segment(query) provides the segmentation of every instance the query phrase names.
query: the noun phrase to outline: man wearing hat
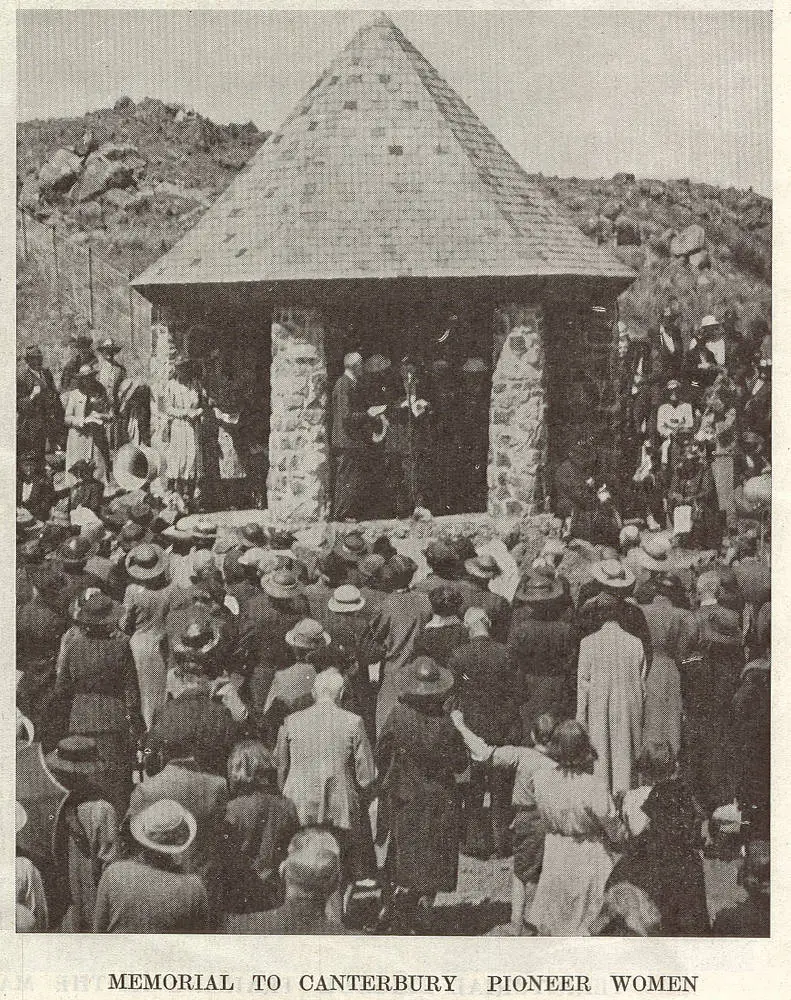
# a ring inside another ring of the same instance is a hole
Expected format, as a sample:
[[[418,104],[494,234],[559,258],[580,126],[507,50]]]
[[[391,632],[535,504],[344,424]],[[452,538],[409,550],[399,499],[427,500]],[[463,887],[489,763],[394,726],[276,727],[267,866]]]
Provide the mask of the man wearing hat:
[[[400,379],[396,380],[394,400],[388,408],[389,427],[385,442],[385,450],[387,458],[387,490],[392,502],[389,514],[399,518],[407,518],[422,501],[428,465],[427,438],[430,404],[423,396],[419,384],[417,366],[411,358],[405,356],[400,365]]]
[[[266,718],[267,729],[275,735],[284,718],[293,712],[309,706],[312,702],[312,689],[317,673],[312,660],[313,655],[326,649],[331,643],[331,638],[320,622],[309,618],[302,618],[285,635],[285,643],[291,651],[289,665],[276,670],[264,699],[260,715]],[[265,688],[261,683],[255,699],[258,703]]]
[[[489,583],[501,574],[502,570],[496,559],[488,552],[465,560],[464,569],[471,586],[470,590],[464,594],[463,608],[480,607],[485,611],[491,623],[491,635],[499,642],[505,642],[509,629],[511,613],[511,607],[504,597],[489,590]]]
[[[43,365],[43,355],[41,349],[36,345],[28,345],[25,350],[23,361],[26,371],[31,373],[36,385],[40,385],[41,389],[40,401],[43,407],[45,419],[46,433],[49,444],[50,450],[54,451],[65,443],[65,437],[63,423],[63,408],[51,371]]]
[[[332,410],[331,441],[335,481],[331,518],[336,521],[358,520],[363,516],[365,483],[367,460],[369,419],[365,411],[365,399],[360,380],[362,373],[362,356],[353,351],[344,357],[344,372],[336,381],[332,394]]]
[[[71,355],[64,365],[61,373],[60,394],[65,406],[65,396],[76,386],[78,373],[82,366],[92,366],[97,362],[93,347],[93,342],[90,336],[83,335],[71,336],[69,343]]]
[[[43,522],[47,519],[55,499],[52,480],[39,456],[33,453],[28,453],[18,456],[18,463],[16,493],[16,505],[27,510],[37,519]]]
[[[120,398],[119,393],[120,387],[127,374],[125,368],[117,362],[116,357],[121,349],[110,336],[101,340],[96,347],[97,360],[96,367],[96,379],[104,388],[110,408],[111,418],[106,425],[109,449],[112,453],[124,442],[119,421]]]
[[[98,888],[93,929],[94,933],[200,933],[210,929],[209,904],[203,881],[199,876],[183,871],[181,861],[196,838],[198,825],[195,817],[175,800],[163,799],[152,803],[134,816],[130,823],[130,832],[138,847],[137,855],[128,860],[116,861],[103,872]]]
[[[726,341],[722,323],[712,314],[703,317],[700,324],[698,336],[691,339],[687,352],[685,362],[686,374],[691,386],[693,402],[699,402],[706,389],[710,387],[717,375],[728,368],[731,361],[732,345]]]
[[[114,808],[105,798],[100,784],[105,768],[96,741],[89,736],[74,735],[60,740],[55,749],[45,757],[47,767],[69,793],[58,814],[54,834],[54,855],[68,874],[70,905],[60,929],[70,933],[91,932],[93,925],[97,888],[102,869],[116,859],[119,846],[119,818]]]
[[[339,537],[334,550],[337,554],[347,565],[346,582],[359,585],[360,581],[357,569],[359,563],[369,552],[369,547],[362,533],[357,530],[352,530]]]
[[[290,660],[290,653],[285,641],[285,636],[298,622],[309,615],[309,606],[303,587],[292,570],[282,567],[263,573],[264,566],[259,566],[260,587],[241,610],[239,628],[242,655],[250,670],[256,674],[256,680],[251,682],[257,690],[261,685],[267,687],[276,669],[287,665]]]
[[[513,612],[506,644],[519,673],[518,688],[523,731],[527,732],[535,719],[548,712],[559,718],[568,715],[573,708],[576,696],[575,660],[577,645],[576,632],[566,617],[567,600],[564,586],[545,565],[533,569],[522,577],[515,593]]]
[[[577,629],[581,638],[591,634],[596,631],[600,623],[599,607],[595,599],[603,593],[617,602],[618,624],[627,632],[642,641],[646,662],[650,668],[653,656],[651,638],[643,612],[638,605],[626,599],[632,595],[637,580],[632,570],[617,558],[617,553],[603,549],[604,558],[592,564],[589,569],[591,579],[580,588],[577,601]],[[609,613],[613,605],[609,603],[607,607]]]

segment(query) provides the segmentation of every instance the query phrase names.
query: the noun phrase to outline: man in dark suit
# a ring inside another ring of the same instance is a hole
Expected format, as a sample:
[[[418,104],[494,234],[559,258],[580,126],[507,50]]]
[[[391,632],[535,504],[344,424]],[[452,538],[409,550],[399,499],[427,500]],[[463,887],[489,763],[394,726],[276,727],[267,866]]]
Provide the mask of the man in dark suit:
[[[362,367],[362,358],[357,352],[346,355],[344,359],[344,372],[336,381],[332,395],[332,424],[331,441],[333,452],[335,479],[332,518],[337,521],[360,519],[363,512],[362,496],[366,475],[365,463],[367,444],[364,438],[364,432],[368,419],[364,406],[363,392],[360,382]]]
[[[469,643],[457,649],[450,658],[448,666],[454,675],[459,705],[470,725],[488,744],[496,746],[520,741],[512,739],[522,734],[515,729],[519,724],[518,673],[507,646],[491,637],[491,622],[486,612],[478,607],[471,607],[463,619],[470,638]],[[466,838],[464,853],[487,860],[493,854],[503,858],[509,855],[508,832],[512,785],[512,776],[473,761],[464,799]],[[484,814],[484,797],[489,791],[491,802],[489,817]]]

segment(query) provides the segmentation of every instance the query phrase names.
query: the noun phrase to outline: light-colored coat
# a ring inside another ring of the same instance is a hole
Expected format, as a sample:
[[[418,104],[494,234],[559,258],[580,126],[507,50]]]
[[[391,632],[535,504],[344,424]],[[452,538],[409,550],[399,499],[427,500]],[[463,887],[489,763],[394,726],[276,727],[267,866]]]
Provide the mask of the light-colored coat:
[[[646,662],[642,642],[613,622],[605,622],[598,631],[582,640],[580,644],[578,674],[577,719],[587,727],[592,744],[598,755],[593,773],[602,777],[613,795],[634,787],[636,783],[635,762],[642,749],[643,697]]]
[[[375,772],[371,748],[361,717],[340,708],[328,699],[323,699],[312,706],[287,717],[280,730],[276,752],[279,774],[286,775],[282,793],[295,804],[301,824],[330,824],[343,830],[355,830],[362,819],[358,790],[368,787],[374,780]]]

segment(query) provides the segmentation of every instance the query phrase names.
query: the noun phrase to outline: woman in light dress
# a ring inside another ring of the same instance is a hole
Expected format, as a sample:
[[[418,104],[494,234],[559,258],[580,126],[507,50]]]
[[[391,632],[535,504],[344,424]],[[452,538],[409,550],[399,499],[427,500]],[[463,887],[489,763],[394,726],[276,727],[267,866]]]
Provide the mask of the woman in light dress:
[[[95,465],[94,477],[106,486],[108,479],[108,447],[105,426],[112,418],[106,393],[95,377],[92,365],[82,365],[76,378],[76,387],[68,392],[65,409],[65,424],[68,430],[66,449],[66,484],[69,488],[77,483],[69,471],[80,458]]]
[[[601,911],[606,883],[613,869],[615,858],[614,846],[623,838],[623,827],[614,801],[603,779],[590,773],[596,755],[584,727],[573,719],[557,725],[550,742],[549,753],[557,763],[557,768],[537,769],[532,777],[535,802],[546,830],[542,868],[528,920],[541,936],[586,936]]]
[[[192,366],[188,358],[179,355],[173,362],[173,373],[167,384],[166,401],[166,414],[169,425],[169,439],[166,451],[167,476],[171,486],[183,495],[194,493],[197,482],[202,474],[202,467],[200,443],[200,424],[203,413],[201,392],[194,380]]]
[[[129,642],[138,678],[142,714],[146,729],[150,729],[156,710],[164,706],[167,695],[166,619],[170,608],[170,588],[167,581],[167,556],[159,546],[147,543],[136,546],[126,555],[126,570],[130,580],[124,595],[124,609],[120,624],[124,632],[131,637]]]

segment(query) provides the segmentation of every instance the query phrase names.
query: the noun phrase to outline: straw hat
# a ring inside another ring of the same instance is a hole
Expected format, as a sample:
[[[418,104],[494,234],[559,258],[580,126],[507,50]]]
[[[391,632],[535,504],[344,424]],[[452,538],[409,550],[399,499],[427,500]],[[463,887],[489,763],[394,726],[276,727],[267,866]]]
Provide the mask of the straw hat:
[[[293,597],[302,592],[302,589],[295,575],[290,571],[286,569],[279,569],[269,575],[262,578],[261,585],[265,592],[270,596],[276,599],[287,599]]]
[[[723,324],[712,314],[709,314],[704,316],[700,323],[700,329],[703,330],[719,327]]]
[[[315,650],[331,644],[331,636],[324,630],[319,622],[309,618],[305,618],[298,622],[285,636],[285,642],[290,646],[305,650]]]
[[[446,668],[441,666],[432,658],[425,656],[419,656],[406,668],[400,693],[416,697],[433,697],[445,695],[450,691],[454,683],[454,678],[452,672]]]
[[[128,553],[125,559],[127,573],[132,579],[141,580],[152,580],[162,575],[165,570],[165,553],[159,546],[152,544],[143,544],[137,546]]]
[[[105,763],[100,757],[97,743],[95,739],[80,735],[73,735],[60,740],[56,748],[45,757],[45,763],[49,769],[66,774],[89,777],[105,771],[106,767]]]
[[[635,582],[635,575],[622,563],[615,559],[608,559],[591,565],[590,571],[594,579],[609,589],[623,590],[632,587]]]
[[[640,547],[651,558],[658,561],[666,560],[672,546],[671,536],[669,532],[665,531],[653,532],[645,531],[640,534]]]
[[[195,817],[175,800],[163,799],[153,803],[130,819],[130,832],[137,842],[148,849],[165,855],[175,855],[184,852],[194,841],[197,831],[197,823]]]
[[[329,610],[337,613],[347,613],[361,610],[365,605],[365,600],[362,596],[358,588],[352,585],[344,585],[337,588],[328,602],[328,606]]]
[[[495,558],[490,553],[485,553],[474,558],[465,560],[464,566],[467,573],[471,576],[481,579],[491,580],[500,575],[502,571]]]

